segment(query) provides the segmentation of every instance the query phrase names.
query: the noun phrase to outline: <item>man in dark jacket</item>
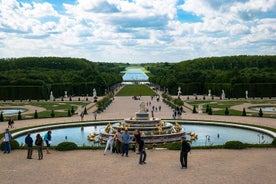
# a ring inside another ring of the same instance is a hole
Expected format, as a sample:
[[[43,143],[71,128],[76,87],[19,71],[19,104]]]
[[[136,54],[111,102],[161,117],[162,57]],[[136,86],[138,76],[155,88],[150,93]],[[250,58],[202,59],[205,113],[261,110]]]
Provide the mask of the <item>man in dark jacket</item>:
[[[33,144],[33,140],[29,131],[25,139],[25,142],[28,148],[27,159],[32,159],[32,155],[33,149],[32,151]]]
[[[184,167],[187,168],[187,156],[188,152],[190,152],[191,147],[189,143],[187,142],[185,137],[182,137],[181,140],[181,149],[180,158],[180,162],[183,169]]]

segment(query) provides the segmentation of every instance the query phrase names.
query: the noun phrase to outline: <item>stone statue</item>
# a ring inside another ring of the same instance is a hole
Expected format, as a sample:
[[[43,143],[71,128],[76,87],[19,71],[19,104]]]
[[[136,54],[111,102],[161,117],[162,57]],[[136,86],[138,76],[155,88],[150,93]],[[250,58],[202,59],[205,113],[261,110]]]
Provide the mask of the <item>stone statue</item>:
[[[222,100],[225,99],[225,93],[223,89],[222,91],[221,98]]]
[[[209,89],[208,91],[208,95],[209,97],[213,95],[211,95],[211,90]]]
[[[140,113],[146,113],[145,102],[141,102],[140,105]]]
[[[50,101],[54,101],[54,98],[52,90],[50,93]]]
[[[178,87],[178,97],[180,97],[180,96],[182,92],[181,93],[181,89],[182,88]]]
[[[248,99],[248,90],[245,91],[245,95],[246,97],[244,98]]]
[[[67,91],[64,91],[64,98],[68,98]]]
[[[93,90],[93,97],[96,97],[97,95],[95,87]]]

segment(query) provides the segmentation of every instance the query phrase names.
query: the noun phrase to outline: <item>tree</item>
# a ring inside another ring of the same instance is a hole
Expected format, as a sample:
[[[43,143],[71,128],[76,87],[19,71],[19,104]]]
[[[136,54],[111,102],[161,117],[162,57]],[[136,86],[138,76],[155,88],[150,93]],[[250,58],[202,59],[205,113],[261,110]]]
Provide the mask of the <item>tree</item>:
[[[208,115],[209,109],[209,105],[207,103],[206,108],[206,112]]]
[[[246,111],[244,107],[243,109],[242,116],[246,116]]]
[[[21,111],[18,111],[18,120],[22,120]]]
[[[50,115],[51,115],[52,118],[56,116],[55,115],[54,110],[52,110]]]
[[[3,122],[4,120],[3,112],[1,112],[0,117],[0,122]]]
[[[193,111],[191,112],[196,113],[197,113],[195,104],[193,107]]]
[[[259,114],[259,117],[263,117],[263,113],[261,107],[258,114]]]
[[[71,111],[72,110],[68,109],[68,112],[67,116],[70,117],[71,117]]]
[[[209,110],[208,115],[212,115],[212,108],[210,106]]]
[[[73,105],[71,108],[71,115],[74,115],[75,111]]]
[[[87,111],[87,110],[85,106],[84,113],[86,116],[88,114]]]
[[[227,106],[224,113],[225,115],[229,115],[229,111]]]
[[[34,117],[34,119],[38,119],[38,115],[37,110],[35,110]]]

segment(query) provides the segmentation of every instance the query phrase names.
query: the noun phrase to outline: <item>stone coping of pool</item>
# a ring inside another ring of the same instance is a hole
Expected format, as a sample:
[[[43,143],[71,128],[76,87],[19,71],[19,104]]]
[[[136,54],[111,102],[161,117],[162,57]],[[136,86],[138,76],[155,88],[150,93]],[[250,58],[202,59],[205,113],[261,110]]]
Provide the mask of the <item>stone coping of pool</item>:
[[[117,120],[115,121],[105,121],[87,122],[83,122],[67,123],[51,125],[44,126],[32,128],[12,133],[12,137],[15,138],[22,135],[26,135],[29,132],[36,132],[45,130],[49,130],[62,128],[73,127],[83,126],[98,125],[104,125],[108,123],[112,123],[111,124],[120,122]],[[276,138],[276,133],[272,131],[262,128],[246,125],[236,124],[220,122],[204,121],[181,120],[165,120],[164,118],[164,121],[173,122],[177,122],[183,124],[200,124],[205,125],[224,126],[228,127],[241,128],[246,129],[253,130],[264,133],[271,136],[272,138]]]

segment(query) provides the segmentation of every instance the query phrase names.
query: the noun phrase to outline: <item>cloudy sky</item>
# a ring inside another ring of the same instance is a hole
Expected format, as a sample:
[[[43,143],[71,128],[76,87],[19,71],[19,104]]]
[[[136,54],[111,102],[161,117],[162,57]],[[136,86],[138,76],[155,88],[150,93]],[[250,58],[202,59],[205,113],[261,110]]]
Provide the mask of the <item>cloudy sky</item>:
[[[0,58],[35,56],[59,56],[85,58],[92,61],[140,63],[153,62],[177,62],[201,57],[239,55],[276,55],[276,0],[0,0]]]

